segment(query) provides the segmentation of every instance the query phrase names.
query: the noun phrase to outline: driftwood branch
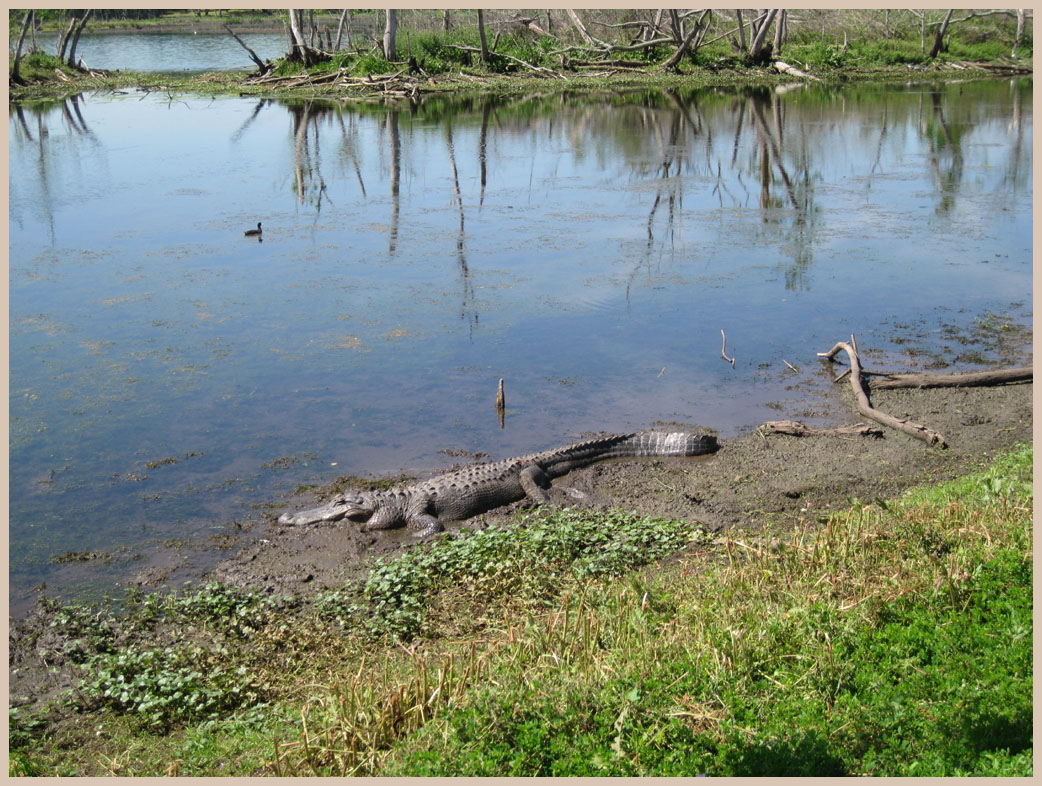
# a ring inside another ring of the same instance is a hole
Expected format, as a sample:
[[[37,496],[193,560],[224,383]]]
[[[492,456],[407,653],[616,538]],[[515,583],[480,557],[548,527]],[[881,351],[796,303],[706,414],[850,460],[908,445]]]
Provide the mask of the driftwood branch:
[[[832,360],[841,350],[846,352],[850,362],[850,379],[858,410],[863,415],[884,425],[924,441],[927,445],[943,448],[947,447],[945,440],[939,433],[925,426],[899,419],[873,408],[863,385],[861,367],[854,336],[852,334],[850,343],[839,342],[826,353],[818,353],[818,357]]]
[[[862,423],[847,426],[830,428],[820,428],[808,427],[801,421],[773,421],[762,424],[760,430],[769,433],[793,436],[800,436],[849,435],[882,437],[883,433],[881,429]]]
[[[822,81],[818,77],[794,67],[780,60],[776,60],[773,65],[776,70],[789,75],[814,81]]]
[[[991,371],[943,375],[937,375],[910,373],[898,374],[880,374],[864,371],[862,373],[872,378],[871,386],[876,389],[917,388],[988,386],[1027,381],[1033,380],[1033,369],[1030,365]]]

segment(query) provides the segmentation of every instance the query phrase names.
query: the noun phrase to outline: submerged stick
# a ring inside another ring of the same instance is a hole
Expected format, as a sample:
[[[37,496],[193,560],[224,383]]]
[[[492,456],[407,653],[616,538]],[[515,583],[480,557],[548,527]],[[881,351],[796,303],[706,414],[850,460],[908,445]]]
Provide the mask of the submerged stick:
[[[501,378],[498,383],[498,390],[495,402],[496,409],[501,429],[505,428],[505,405],[504,384],[504,380]]]
[[[896,418],[873,408],[869,400],[862,381],[862,371],[857,351],[855,338],[852,334],[850,343],[839,342],[826,353],[818,353],[818,357],[832,360],[839,351],[846,351],[850,362],[850,379],[858,410],[862,414],[882,424],[923,441],[928,445],[943,448],[947,447],[945,440],[939,433],[925,426]]]
[[[726,354],[726,337],[725,333],[723,329],[721,329],[721,333],[723,341],[721,352],[722,358],[731,363],[733,369],[735,366],[735,360],[733,357],[729,358]]]

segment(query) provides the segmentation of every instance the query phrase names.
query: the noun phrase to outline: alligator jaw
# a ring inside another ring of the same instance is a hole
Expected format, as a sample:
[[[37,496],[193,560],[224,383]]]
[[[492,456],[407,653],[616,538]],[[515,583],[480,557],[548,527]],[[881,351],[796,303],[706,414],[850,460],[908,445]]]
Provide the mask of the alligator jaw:
[[[340,499],[319,507],[294,513],[283,513],[278,520],[281,525],[300,526],[320,522],[334,522],[346,517],[353,519],[367,519],[373,511],[361,507],[355,503]]]

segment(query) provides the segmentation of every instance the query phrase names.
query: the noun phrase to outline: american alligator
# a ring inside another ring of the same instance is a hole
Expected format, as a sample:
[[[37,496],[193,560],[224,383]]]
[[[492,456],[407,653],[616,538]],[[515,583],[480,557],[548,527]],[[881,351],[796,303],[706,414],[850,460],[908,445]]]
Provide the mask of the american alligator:
[[[649,432],[609,436],[519,457],[466,467],[426,480],[385,491],[341,494],[325,505],[293,514],[283,514],[278,521],[285,525],[304,525],[317,522],[333,522],[344,518],[363,523],[362,531],[379,530],[408,525],[421,537],[442,531],[444,522],[462,520],[510,503],[527,498],[536,503],[549,504],[550,498],[546,491],[552,479],[597,461],[617,457],[663,456],[693,456],[714,452],[717,448],[716,437],[682,432]]]

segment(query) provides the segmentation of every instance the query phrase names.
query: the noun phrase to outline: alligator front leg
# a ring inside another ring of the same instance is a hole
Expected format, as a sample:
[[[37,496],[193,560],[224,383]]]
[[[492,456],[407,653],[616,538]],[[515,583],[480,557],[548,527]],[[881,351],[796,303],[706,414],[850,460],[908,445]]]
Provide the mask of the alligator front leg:
[[[382,505],[377,507],[369,518],[361,528],[361,531],[366,532],[373,530],[382,530],[389,529],[401,526],[405,523],[406,519],[401,509],[397,507],[389,505]]]
[[[416,537],[427,537],[431,535],[444,530],[444,526],[436,517],[429,513],[422,512],[414,514],[408,516],[407,521],[408,526],[413,530],[412,534]]]

